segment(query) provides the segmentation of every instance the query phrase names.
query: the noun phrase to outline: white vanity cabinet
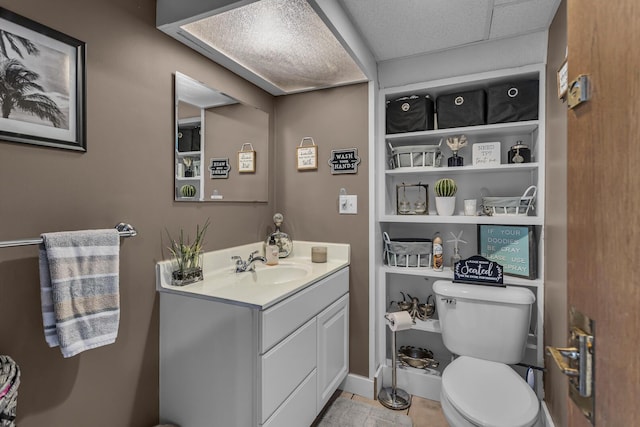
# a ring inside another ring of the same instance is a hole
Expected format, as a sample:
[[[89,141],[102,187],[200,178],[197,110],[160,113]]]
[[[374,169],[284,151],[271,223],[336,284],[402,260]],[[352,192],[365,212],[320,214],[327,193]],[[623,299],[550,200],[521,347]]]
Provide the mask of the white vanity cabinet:
[[[439,279],[453,279],[451,260],[453,249],[451,241],[461,230],[466,244],[459,245],[463,260],[478,253],[479,225],[531,226],[534,230],[537,253],[537,277],[533,279],[505,276],[505,285],[526,287],[536,294],[524,363],[542,367],[544,362],[542,333],[544,290],[545,172],[545,71],[543,65],[532,65],[512,69],[501,70],[380,89],[379,123],[385,123],[385,102],[409,95],[428,95],[434,100],[440,95],[487,88],[495,84],[528,80],[539,80],[538,119],[525,121],[380,135],[376,148],[376,166],[385,173],[377,174],[375,184],[377,205],[376,209],[377,241],[381,241],[384,231],[394,238],[432,238],[438,232],[444,242],[444,271],[435,271],[429,267],[409,267],[389,265],[383,261],[382,244],[376,257],[377,325],[378,334],[377,357],[385,384],[389,382],[392,350],[390,344],[390,334],[383,317],[391,302],[402,300],[401,292],[418,298],[423,303],[432,292],[432,283]],[[442,343],[440,325],[436,314],[435,318],[416,322],[411,331],[404,331],[398,334],[397,341],[398,347],[405,345],[428,348],[441,363],[438,372],[421,370],[407,367],[399,370],[398,379],[400,386],[410,393],[438,401],[440,393],[440,374],[452,357]],[[535,210],[527,215],[465,216],[463,212],[463,199],[476,199],[479,207],[482,193],[494,196],[520,196],[530,186],[537,186]],[[389,147],[436,145],[441,141],[442,167],[425,166],[393,168]],[[398,199],[405,195],[397,190],[405,184],[428,184],[428,214],[398,214]],[[435,211],[434,185],[439,178],[453,178],[458,186],[456,209],[452,216],[440,216]],[[472,165],[472,144],[500,142],[500,164]],[[464,166],[447,167],[447,159],[452,153],[444,142],[447,138],[464,134],[470,143],[458,153],[464,158]],[[508,149],[521,141],[531,148],[531,163],[509,164]],[[538,394],[542,397],[542,375],[536,372]]]
[[[348,307],[349,268],[345,267],[271,306],[259,307],[211,299],[204,296],[167,292],[160,292],[160,418],[162,422],[174,422],[184,427],[247,426],[298,427],[310,425],[329,398],[348,373]]]

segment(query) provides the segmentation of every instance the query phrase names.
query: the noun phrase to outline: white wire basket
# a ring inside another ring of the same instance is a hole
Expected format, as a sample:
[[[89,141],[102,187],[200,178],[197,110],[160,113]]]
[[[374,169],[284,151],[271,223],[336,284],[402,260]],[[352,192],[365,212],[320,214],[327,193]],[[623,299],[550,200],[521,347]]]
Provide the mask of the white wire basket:
[[[403,146],[393,147],[389,142],[389,146],[391,155],[391,167],[394,169],[408,167],[441,167],[442,161],[442,153],[440,149],[442,141],[436,145],[421,145]]]
[[[510,197],[482,197],[482,201],[483,211],[486,215],[491,216],[511,215],[514,216],[527,216],[530,210],[534,210],[534,203],[537,192],[537,186],[530,186],[525,191],[522,196]]]
[[[431,259],[432,243],[431,239],[411,238],[397,238],[391,239],[386,231],[383,233],[384,247],[384,260],[387,265],[395,267],[431,267]]]

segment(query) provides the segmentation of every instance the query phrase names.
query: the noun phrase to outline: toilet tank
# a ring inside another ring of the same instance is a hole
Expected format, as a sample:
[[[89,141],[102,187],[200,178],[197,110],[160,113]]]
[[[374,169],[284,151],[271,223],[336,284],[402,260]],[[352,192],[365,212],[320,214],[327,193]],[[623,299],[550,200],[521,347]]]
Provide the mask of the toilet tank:
[[[439,280],[434,283],[433,290],[436,296],[437,311],[441,327],[444,345],[453,353],[508,364],[520,363],[524,355],[529,330],[531,307],[535,300],[535,296],[529,289],[521,287],[501,287],[452,283],[451,281]]]

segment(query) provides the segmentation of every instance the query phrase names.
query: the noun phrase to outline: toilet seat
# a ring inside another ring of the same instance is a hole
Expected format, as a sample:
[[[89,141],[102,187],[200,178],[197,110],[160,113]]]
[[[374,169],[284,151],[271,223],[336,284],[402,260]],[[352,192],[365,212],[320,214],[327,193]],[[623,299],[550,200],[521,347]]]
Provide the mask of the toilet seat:
[[[446,367],[442,376],[442,394],[459,413],[473,424],[480,426],[505,427],[529,427],[535,424],[538,418],[539,404],[537,397],[529,385],[508,365],[465,356],[461,356]]]

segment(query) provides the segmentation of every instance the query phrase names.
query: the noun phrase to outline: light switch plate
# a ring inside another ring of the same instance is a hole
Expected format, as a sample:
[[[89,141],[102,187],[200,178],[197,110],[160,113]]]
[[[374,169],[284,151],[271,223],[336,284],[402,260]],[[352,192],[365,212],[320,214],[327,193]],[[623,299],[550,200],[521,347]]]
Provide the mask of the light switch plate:
[[[339,214],[357,214],[357,195],[339,195]]]

